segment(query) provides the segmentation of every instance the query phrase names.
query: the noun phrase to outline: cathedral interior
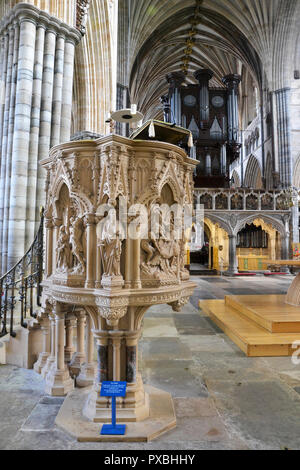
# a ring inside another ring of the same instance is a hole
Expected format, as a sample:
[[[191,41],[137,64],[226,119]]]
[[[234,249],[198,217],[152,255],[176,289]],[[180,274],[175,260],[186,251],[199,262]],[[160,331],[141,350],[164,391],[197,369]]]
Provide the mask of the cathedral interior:
[[[300,239],[300,0],[0,0],[0,283],[0,449],[108,450],[300,449],[300,381],[298,348],[300,343]],[[65,424],[69,394],[82,401],[75,389],[91,391],[83,412],[84,419],[100,423],[107,404],[97,398],[99,384],[106,380],[122,381],[126,378],[130,392],[120,408],[124,422],[139,421],[147,414],[147,399],[141,404],[141,396],[153,393],[152,385],[173,396],[177,426],[169,424],[153,439],[148,436],[133,444],[135,428],[130,442],[88,440]],[[162,245],[142,239],[99,243],[97,205],[110,203],[119,208],[121,194],[136,204],[165,203],[192,203],[193,209],[189,243]]]

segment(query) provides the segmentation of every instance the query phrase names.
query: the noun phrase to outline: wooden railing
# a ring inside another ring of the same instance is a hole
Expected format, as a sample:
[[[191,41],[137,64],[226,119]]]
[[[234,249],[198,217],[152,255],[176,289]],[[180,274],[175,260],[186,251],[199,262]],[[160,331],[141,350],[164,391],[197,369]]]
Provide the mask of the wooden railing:
[[[42,208],[41,213],[41,220],[39,229],[33,243],[21,260],[0,279],[0,337],[10,334],[13,337],[17,336],[14,330],[15,325],[19,324],[26,329],[27,326],[26,317],[36,318],[35,308],[41,306],[41,284],[43,272],[43,245],[44,223],[44,211]]]

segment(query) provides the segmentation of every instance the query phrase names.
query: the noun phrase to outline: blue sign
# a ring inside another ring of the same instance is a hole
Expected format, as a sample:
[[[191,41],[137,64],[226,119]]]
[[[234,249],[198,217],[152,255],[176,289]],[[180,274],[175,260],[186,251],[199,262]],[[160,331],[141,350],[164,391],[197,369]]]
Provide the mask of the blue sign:
[[[101,388],[100,396],[108,397],[112,397],[112,424],[103,424],[101,431],[101,435],[125,435],[126,425],[116,425],[116,397],[126,397],[126,392],[127,382],[120,382],[114,381],[116,382],[103,382]]]
[[[125,397],[126,395],[126,391],[127,383],[125,382],[112,381],[108,382],[103,382],[102,385],[100,395],[102,397]]]

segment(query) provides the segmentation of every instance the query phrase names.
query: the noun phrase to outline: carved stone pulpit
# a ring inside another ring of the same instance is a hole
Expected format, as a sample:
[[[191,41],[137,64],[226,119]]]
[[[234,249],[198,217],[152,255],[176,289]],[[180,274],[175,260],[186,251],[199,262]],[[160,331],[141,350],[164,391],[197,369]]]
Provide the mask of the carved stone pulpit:
[[[185,208],[193,206],[193,175],[195,161],[188,158],[185,152],[175,145],[159,142],[134,140],[112,135],[98,139],[65,143],[51,149],[49,157],[41,162],[47,172],[46,199],[46,278],[43,283],[43,313],[50,319],[51,348],[47,361],[41,371],[46,381],[46,392],[55,395],[64,395],[73,389],[72,369],[65,360],[65,321],[70,316],[85,314],[96,342],[98,363],[94,383],[84,404],[83,415],[93,422],[106,422],[110,420],[109,398],[99,396],[101,382],[110,380],[127,382],[127,396],[117,402],[117,419],[123,422],[136,422],[149,419],[151,412],[149,394],[144,388],[141,376],[138,372],[138,343],[142,330],[142,319],[151,305],[168,304],[177,312],[187,303],[196,285],[189,281],[189,274],[185,267],[186,234],[191,230],[183,224],[186,219]],[[161,208],[176,208],[165,215]],[[80,368],[80,350],[76,357]],[[79,323],[79,343],[82,336]]]

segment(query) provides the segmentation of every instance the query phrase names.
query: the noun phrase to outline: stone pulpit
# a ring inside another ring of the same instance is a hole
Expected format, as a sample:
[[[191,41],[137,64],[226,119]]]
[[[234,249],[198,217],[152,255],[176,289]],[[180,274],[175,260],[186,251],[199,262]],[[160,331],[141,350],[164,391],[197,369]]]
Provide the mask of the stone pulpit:
[[[177,312],[188,302],[195,286],[189,279],[189,273],[185,267],[185,254],[190,228],[186,211],[192,218],[194,160],[189,159],[184,150],[172,144],[152,141],[133,140],[114,135],[97,139],[65,143],[52,148],[48,158],[41,162],[47,172],[46,195],[46,259],[41,320],[45,331],[45,349],[35,368],[45,379],[47,393],[60,396],[70,393],[63,407],[63,414],[75,416],[72,406],[82,403],[79,422],[90,423],[109,422],[111,414],[109,398],[101,397],[99,393],[102,381],[127,381],[127,395],[117,401],[117,421],[129,423],[152,423],[151,394],[160,392],[143,384],[138,368],[138,342],[142,332],[142,320],[149,307],[156,304],[168,304]],[[70,336],[77,319],[77,353]],[[91,385],[88,389],[73,391],[75,377],[77,385]],[[97,346],[97,367],[95,371],[93,354],[94,340]],[[59,416],[59,424],[72,432],[63,422],[72,422]],[[166,426],[161,423],[154,431],[157,436]],[[161,392],[165,399],[170,401],[165,392]]]

